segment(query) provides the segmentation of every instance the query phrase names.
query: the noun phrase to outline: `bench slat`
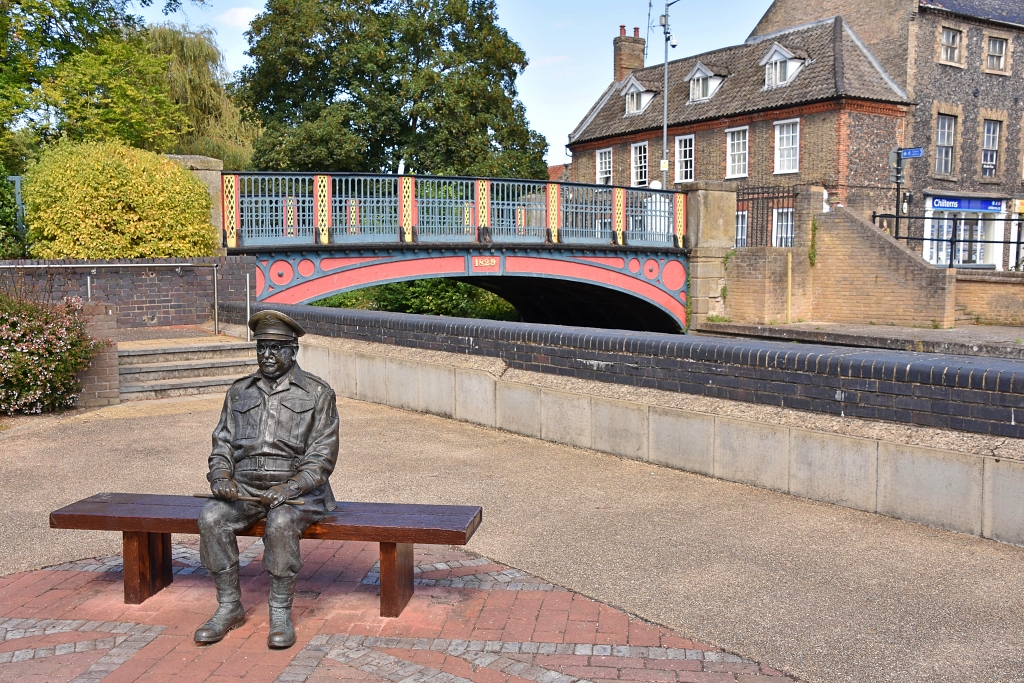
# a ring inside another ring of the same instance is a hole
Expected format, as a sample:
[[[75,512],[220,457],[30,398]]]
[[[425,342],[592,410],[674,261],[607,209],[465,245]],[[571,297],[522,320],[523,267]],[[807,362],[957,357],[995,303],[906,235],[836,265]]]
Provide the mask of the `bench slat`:
[[[482,510],[478,507],[345,502],[339,504],[338,509],[307,529],[304,538],[402,543],[466,544],[482,520]],[[162,533],[198,533],[196,519],[204,501],[193,497],[138,494],[99,494],[54,511],[50,516],[50,526],[54,528]],[[263,523],[259,522],[241,535],[263,535]]]

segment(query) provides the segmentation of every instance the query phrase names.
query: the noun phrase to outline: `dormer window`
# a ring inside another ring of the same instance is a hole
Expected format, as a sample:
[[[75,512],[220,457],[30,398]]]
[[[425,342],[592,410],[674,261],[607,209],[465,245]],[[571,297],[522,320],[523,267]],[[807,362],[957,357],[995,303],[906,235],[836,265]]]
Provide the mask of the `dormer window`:
[[[690,85],[690,102],[697,102],[704,101],[712,98],[728,74],[725,69],[710,65],[706,65],[698,61],[686,78]]]
[[[655,96],[655,91],[645,86],[634,77],[630,76],[624,83],[622,92],[625,97],[625,115],[628,116],[642,113],[649,105]]]
[[[797,50],[790,50],[776,43],[761,62],[765,69],[765,88],[769,89],[784,86],[792,82],[807,60],[807,54]]]
[[[627,93],[626,99],[627,107],[627,113],[638,113],[642,111],[642,92],[637,91]]]
[[[690,83],[691,88],[690,97],[691,100],[701,100],[708,99],[709,95],[709,85],[710,79],[706,75],[698,78],[694,78]]]
[[[788,60],[780,60],[773,61],[766,65],[765,87],[773,87],[783,85],[788,81]]]

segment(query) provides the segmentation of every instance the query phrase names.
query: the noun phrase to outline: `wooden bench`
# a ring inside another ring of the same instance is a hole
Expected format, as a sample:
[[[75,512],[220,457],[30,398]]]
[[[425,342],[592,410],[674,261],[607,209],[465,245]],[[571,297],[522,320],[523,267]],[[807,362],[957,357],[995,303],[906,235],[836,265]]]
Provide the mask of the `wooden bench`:
[[[380,614],[384,617],[398,617],[413,595],[413,547],[415,543],[455,545],[466,545],[482,520],[482,507],[466,506],[339,502],[336,510],[306,530],[302,538],[378,542],[380,546]],[[50,513],[50,528],[119,531],[123,532],[124,596],[125,604],[140,604],[172,582],[171,533],[198,534],[197,518],[205,500],[187,496],[140,494],[100,493]],[[260,521],[239,535],[263,536],[264,522]]]

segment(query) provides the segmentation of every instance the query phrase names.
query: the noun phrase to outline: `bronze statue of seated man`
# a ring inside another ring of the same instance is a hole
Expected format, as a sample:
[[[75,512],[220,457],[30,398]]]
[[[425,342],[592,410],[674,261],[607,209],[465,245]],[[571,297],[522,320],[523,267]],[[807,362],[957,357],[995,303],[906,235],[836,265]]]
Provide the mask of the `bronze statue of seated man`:
[[[201,560],[214,579],[219,606],[213,616],[193,635],[198,644],[214,643],[245,622],[239,583],[239,555],[236,534],[265,517],[263,566],[270,576],[268,647],[288,648],[296,641],[291,615],[296,576],[303,565],[299,543],[305,529],[337,507],[328,479],[336,464],[339,445],[339,423],[334,392],[324,380],[303,372],[296,362],[298,339],[305,332],[294,320],[277,311],[261,311],[247,321],[256,339],[259,371],[234,383],[227,393],[219,422],[214,431],[208,478],[214,498],[205,503],[198,518]]]

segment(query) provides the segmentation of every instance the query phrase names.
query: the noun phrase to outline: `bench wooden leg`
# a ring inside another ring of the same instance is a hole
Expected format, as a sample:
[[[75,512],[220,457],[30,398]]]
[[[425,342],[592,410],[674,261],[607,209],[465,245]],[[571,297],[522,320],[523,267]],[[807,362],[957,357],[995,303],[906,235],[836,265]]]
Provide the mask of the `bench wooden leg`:
[[[380,542],[380,613],[382,617],[399,617],[414,593],[413,550],[413,543],[388,543]]]
[[[173,582],[171,546],[171,533],[130,532],[125,531],[123,535],[124,593],[124,604],[140,604]]]

